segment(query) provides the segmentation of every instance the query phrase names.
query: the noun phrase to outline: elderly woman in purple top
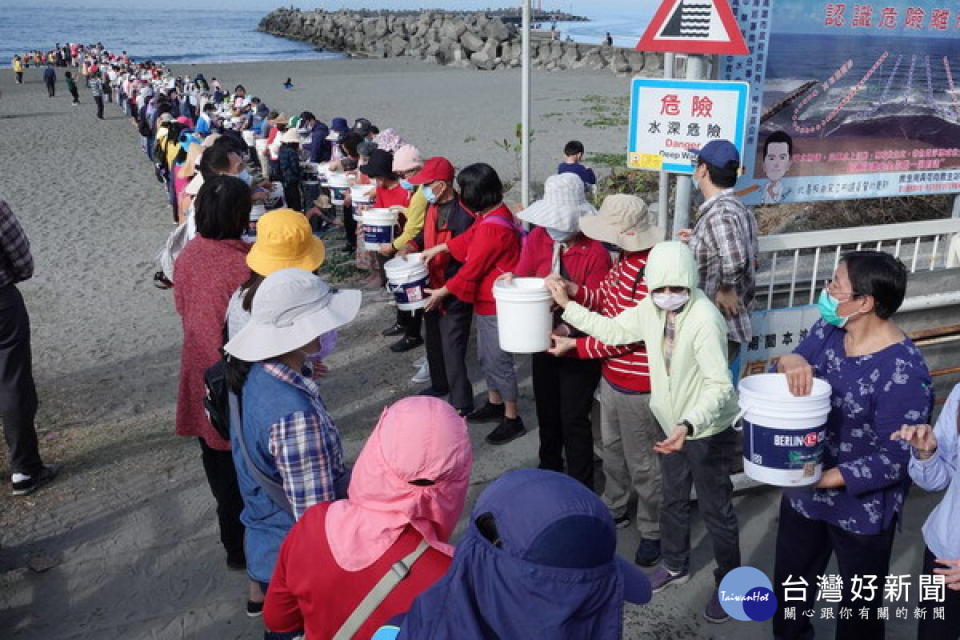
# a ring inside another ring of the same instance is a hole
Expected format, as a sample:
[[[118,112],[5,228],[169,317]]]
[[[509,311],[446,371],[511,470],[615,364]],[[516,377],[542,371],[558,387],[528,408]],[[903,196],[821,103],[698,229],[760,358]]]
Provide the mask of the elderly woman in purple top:
[[[777,639],[813,638],[812,623],[802,612],[813,609],[820,582],[832,554],[836,554],[841,582],[836,637],[844,640],[884,638],[884,624],[876,611],[883,603],[883,588],[888,569],[895,528],[909,484],[909,445],[890,438],[902,425],[928,422],[933,400],[930,374],[919,351],[890,318],[903,302],[908,274],[902,262],[887,254],[873,250],[845,254],[818,302],[822,316],[793,354],[780,358],[776,371],[786,374],[792,394],[809,395],[814,375],[824,379],[832,385],[832,409],[828,418],[823,477],[816,486],[783,490],[776,549],[774,584],[779,604],[772,628]],[[861,609],[868,608],[868,617],[861,616]],[[792,598],[805,591],[805,599]],[[785,614],[793,606],[795,617]]]

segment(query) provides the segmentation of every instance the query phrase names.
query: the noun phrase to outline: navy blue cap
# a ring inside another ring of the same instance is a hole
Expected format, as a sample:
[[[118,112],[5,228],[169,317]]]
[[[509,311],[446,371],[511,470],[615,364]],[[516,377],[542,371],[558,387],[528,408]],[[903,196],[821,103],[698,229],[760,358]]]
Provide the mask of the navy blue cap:
[[[691,153],[695,154],[697,158],[709,164],[719,168],[724,168],[728,163],[735,162],[740,167],[740,155],[738,150],[730,141],[724,140],[715,140],[710,142],[699,150],[691,150]]]
[[[473,511],[474,518],[489,513],[493,518],[503,551],[521,560],[545,566],[574,569],[592,569],[607,565],[621,574],[624,600],[636,604],[645,604],[652,596],[649,579],[636,567],[616,554],[616,529],[610,512],[599,497],[579,482],[563,474],[537,469],[524,469],[505,474],[492,483],[480,496]]]
[[[330,130],[340,133],[344,133],[350,129],[349,125],[346,119],[341,117],[336,117],[332,119]]]

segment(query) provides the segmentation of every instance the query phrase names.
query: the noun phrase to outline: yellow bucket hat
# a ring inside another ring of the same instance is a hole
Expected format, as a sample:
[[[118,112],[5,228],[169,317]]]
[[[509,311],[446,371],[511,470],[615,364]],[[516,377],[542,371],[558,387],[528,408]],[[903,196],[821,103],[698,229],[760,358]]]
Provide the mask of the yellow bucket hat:
[[[264,276],[268,276],[277,271],[289,268],[298,268],[312,273],[323,264],[325,257],[325,249],[323,241],[313,235],[309,222],[303,214],[291,209],[276,209],[266,213],[257,221],[257,238],[246,258],[247,264],[254,273]]]

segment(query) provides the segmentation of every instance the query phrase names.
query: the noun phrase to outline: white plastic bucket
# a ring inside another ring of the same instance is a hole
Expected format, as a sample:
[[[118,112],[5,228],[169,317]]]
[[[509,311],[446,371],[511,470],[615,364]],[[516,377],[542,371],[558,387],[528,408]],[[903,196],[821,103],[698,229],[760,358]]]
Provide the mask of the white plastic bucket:
[[[345,200],[345,196],[350,187],[350,182],[348,176],[343,173],[333,173],[328,176],[328,184],[331,194],[331,203],[336,206],[342,206]]]
[[[551,346],[550,336],[553,324],[553,317],[551,312],[552,298],[542,278],[514,278],[510,284],[500,281],[494,285],[493,292],[496,303],[500,349],[509,353],[537,353],[545,351]]]
[[[392,244],[394,237],[394,227],[397,223],[397,213],[391,210],[371,208],[364,212],[362,218],[364,241],[364,249],[372,251],[379,250],[381,244]]]
[[[256,138],[255,133],[251,130],[244,130],[241,134],[244,141],[248,147],[254,147],[256,143]]]
[[[826,433],[825,424],[831,409],[831,386],[823,380],[814,378],[811,395],[802,397],[790,394],[785,374],[760,374],[744,378],[739,385],[739,403],[743,420],[743,449],[744,469],[748,476],[760,482],[783,487],[805,486],[818,482],[822,474],[822,457]]]
[[[376,196],[376,185],[356,185],[350,187],[350,191],[354,218],[358,223],[362,224],[363,215],[369,210],[373,208]]]
[[[385,263],[384,269],[390,290],[394,293],[398,309],[408,311],[419,309],[425,306],[427,296],[424,291],[429,285],[429,272],[426,264],[421,261],[420,254],[408,254],[410,255],[395,258]]]

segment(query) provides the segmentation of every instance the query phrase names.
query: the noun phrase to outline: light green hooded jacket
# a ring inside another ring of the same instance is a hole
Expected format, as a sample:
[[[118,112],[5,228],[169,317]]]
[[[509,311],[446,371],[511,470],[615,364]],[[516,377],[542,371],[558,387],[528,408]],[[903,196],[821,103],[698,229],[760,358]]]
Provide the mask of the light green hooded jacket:
[[[686,419],[693,427],[688,439],[699,439],[716,434],[731,426],[738,412],[736,393],[732,384],[727,361],[727,327],[724,318],[714,305],[698,287],[698,273],[694,257],[685,244],[678,242],[662,242],[652,249],[644,272],[649,292],[667,286],[681,286],[690,289],[691,299],[677,314],[670,375],[666,370],[663,347],[666,312],[655,305],[650,295],[636,306],[611,319],[592,312],[573,302],[567,304],[563,320],[608,345],[623,345],[642,341],[646,344],[651,378],[651,409],[666,434],[670,435],[676,426]]]

